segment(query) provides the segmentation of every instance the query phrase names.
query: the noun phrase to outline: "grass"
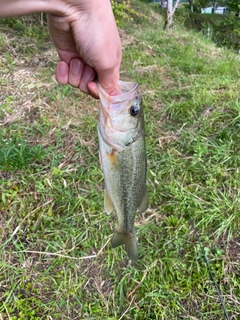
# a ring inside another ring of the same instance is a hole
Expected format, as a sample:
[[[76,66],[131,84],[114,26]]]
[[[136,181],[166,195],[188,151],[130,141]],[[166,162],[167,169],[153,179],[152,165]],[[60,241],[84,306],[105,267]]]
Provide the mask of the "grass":
[[[146,135],[148,162],[148,184],[150,200],[150,209],[136,218],[140,257],[137,263],[130,263],[122,247],[112,250],[109,242],[116,223],[115,216],[106,216],[103,209],[103,178],[98,159],[97,125],[98,113],[97,103],[71,87],[58,85],[53,81],[54,68],[57,58],[48,35],[46,26],[38,15],[1,22],[0,71],[1,90],[0,101],[0,166],[0,319],[23,319],[27,320],[50,319],[213,319],[225,319],[218,297],[204,260],[203,251],[208,260],[230,319],[238,319],[240,315],[239,214],[239,131],[240,107],[239,56],[225,49],[217,48],[201,35],[178,27],[165,34],[162,29],[163,23],[155,7],[134,2],[134,9],[152,18],[146,21],[143,17],[128,23],[120,30],[123,46],[123,60],[121,74],[122,80],[135,80],[139,82],[145,105]],[[192,224],[197,228],[201,241],[200,245],[197,239]],[[36,36],[29,33],[34,23]]]

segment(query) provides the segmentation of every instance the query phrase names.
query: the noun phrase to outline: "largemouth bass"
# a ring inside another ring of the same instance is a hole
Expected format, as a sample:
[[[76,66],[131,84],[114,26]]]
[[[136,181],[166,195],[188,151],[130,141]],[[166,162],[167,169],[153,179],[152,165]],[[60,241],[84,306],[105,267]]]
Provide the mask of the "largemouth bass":
[[[115,209],[118,221],[112,240],[112,247],[114,248],[123,244],[127,253],[129,258],[135,262],[138,258],[138,246],[134,223],[136,212],[144,212],[148,206],[148,196],[146,184],[146,157],[145,144],[144,119],[141,95],[138,90],[138,84],[134,82],[125,82],[119,81],[119,95],[115,96],[109,96],[98,83],[100,102],[100,116],[98,124],[98,131],[101,166],[104,174],[105,186],[105,192],[104,205],[106,213],[109,214]]]

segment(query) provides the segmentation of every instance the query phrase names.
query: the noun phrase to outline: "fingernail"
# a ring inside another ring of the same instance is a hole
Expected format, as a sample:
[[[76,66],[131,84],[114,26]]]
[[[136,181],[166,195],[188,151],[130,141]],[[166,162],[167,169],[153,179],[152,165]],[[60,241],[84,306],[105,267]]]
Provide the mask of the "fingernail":
[[[82,63],[78,60],[72,60],[71,63],[71,68],[73,73],[79,75],[77,74],[81,74],[80,73],[82,65]]]
[[[65,76],[67,74],[68,70],[67,69],[67,65],[64,63],[59,63],[58,68],[58,72],[59,70],[60,75]]]
[[[92,79],[94,70],[93,72],[93,70],[90,66],[86,65],[84,67],[83,78],[87,81],[93,80]]]

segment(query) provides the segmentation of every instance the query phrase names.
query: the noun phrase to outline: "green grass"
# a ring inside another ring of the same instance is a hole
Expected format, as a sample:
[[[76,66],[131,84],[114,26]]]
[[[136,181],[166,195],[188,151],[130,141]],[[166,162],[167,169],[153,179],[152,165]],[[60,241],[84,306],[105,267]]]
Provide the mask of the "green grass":
[[[121,31],[123,46],[123,60],[121,74],[122,80],[135,80],[139,82],[145,106],[146,134],[150,209],[136,218],[140,257],[138,263],[130,263],[123,248],[111,249],[110,241],[116,222],[114,215],[106,216],[103,207],[103,195],[104,183],[98,157],[97,125],[98,103],[69,86],[59,86],[52,80],[57,56],[50,41],[45,24],[41,25],[39,16],[12,19],[1,23],[0,52],[0,131],[0,319],[23,319],[27,320],[50,319],[177,319],[225,319],[204,259],[203,250],[208,260],[230,318],[239,319],[240,294],[239,235],[240,222],[239,207],[240,156],[239,139],[240,105],[239,56],[225,49],[217,48],[202,36],[178,27],[166,34],[162,29],[163,22],[155,7],[137,2],[133,8],[152,18],[147,21],[142,17],[127,23]],[[201,241],[200,246],[191,224],[197,228]],[[34,34],[28,34],[34,23]]]

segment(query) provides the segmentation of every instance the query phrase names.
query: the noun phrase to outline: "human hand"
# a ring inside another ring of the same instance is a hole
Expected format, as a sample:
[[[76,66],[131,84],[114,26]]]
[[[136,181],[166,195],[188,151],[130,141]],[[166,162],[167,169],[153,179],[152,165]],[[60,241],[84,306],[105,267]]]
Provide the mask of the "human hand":
[[[99,82],[106,92],[111,95],[117,94],[117,83],[119,79],[119,73],[121,61],[121,44],[115,20],[112,12],[111,5],[109,0],[103,0],[99,1],[93,0],[70,0],[62,2],[65,4],[59,8],[59,13],[48,14],[48,22],[51,35],[59,55],[60,59],[56,69],[56,79],[61,84],[70,84],[75,87],[79,87],[81,91],[91,95],[95,98],[98,98],[98,88],[94,81],[97,76]]]

